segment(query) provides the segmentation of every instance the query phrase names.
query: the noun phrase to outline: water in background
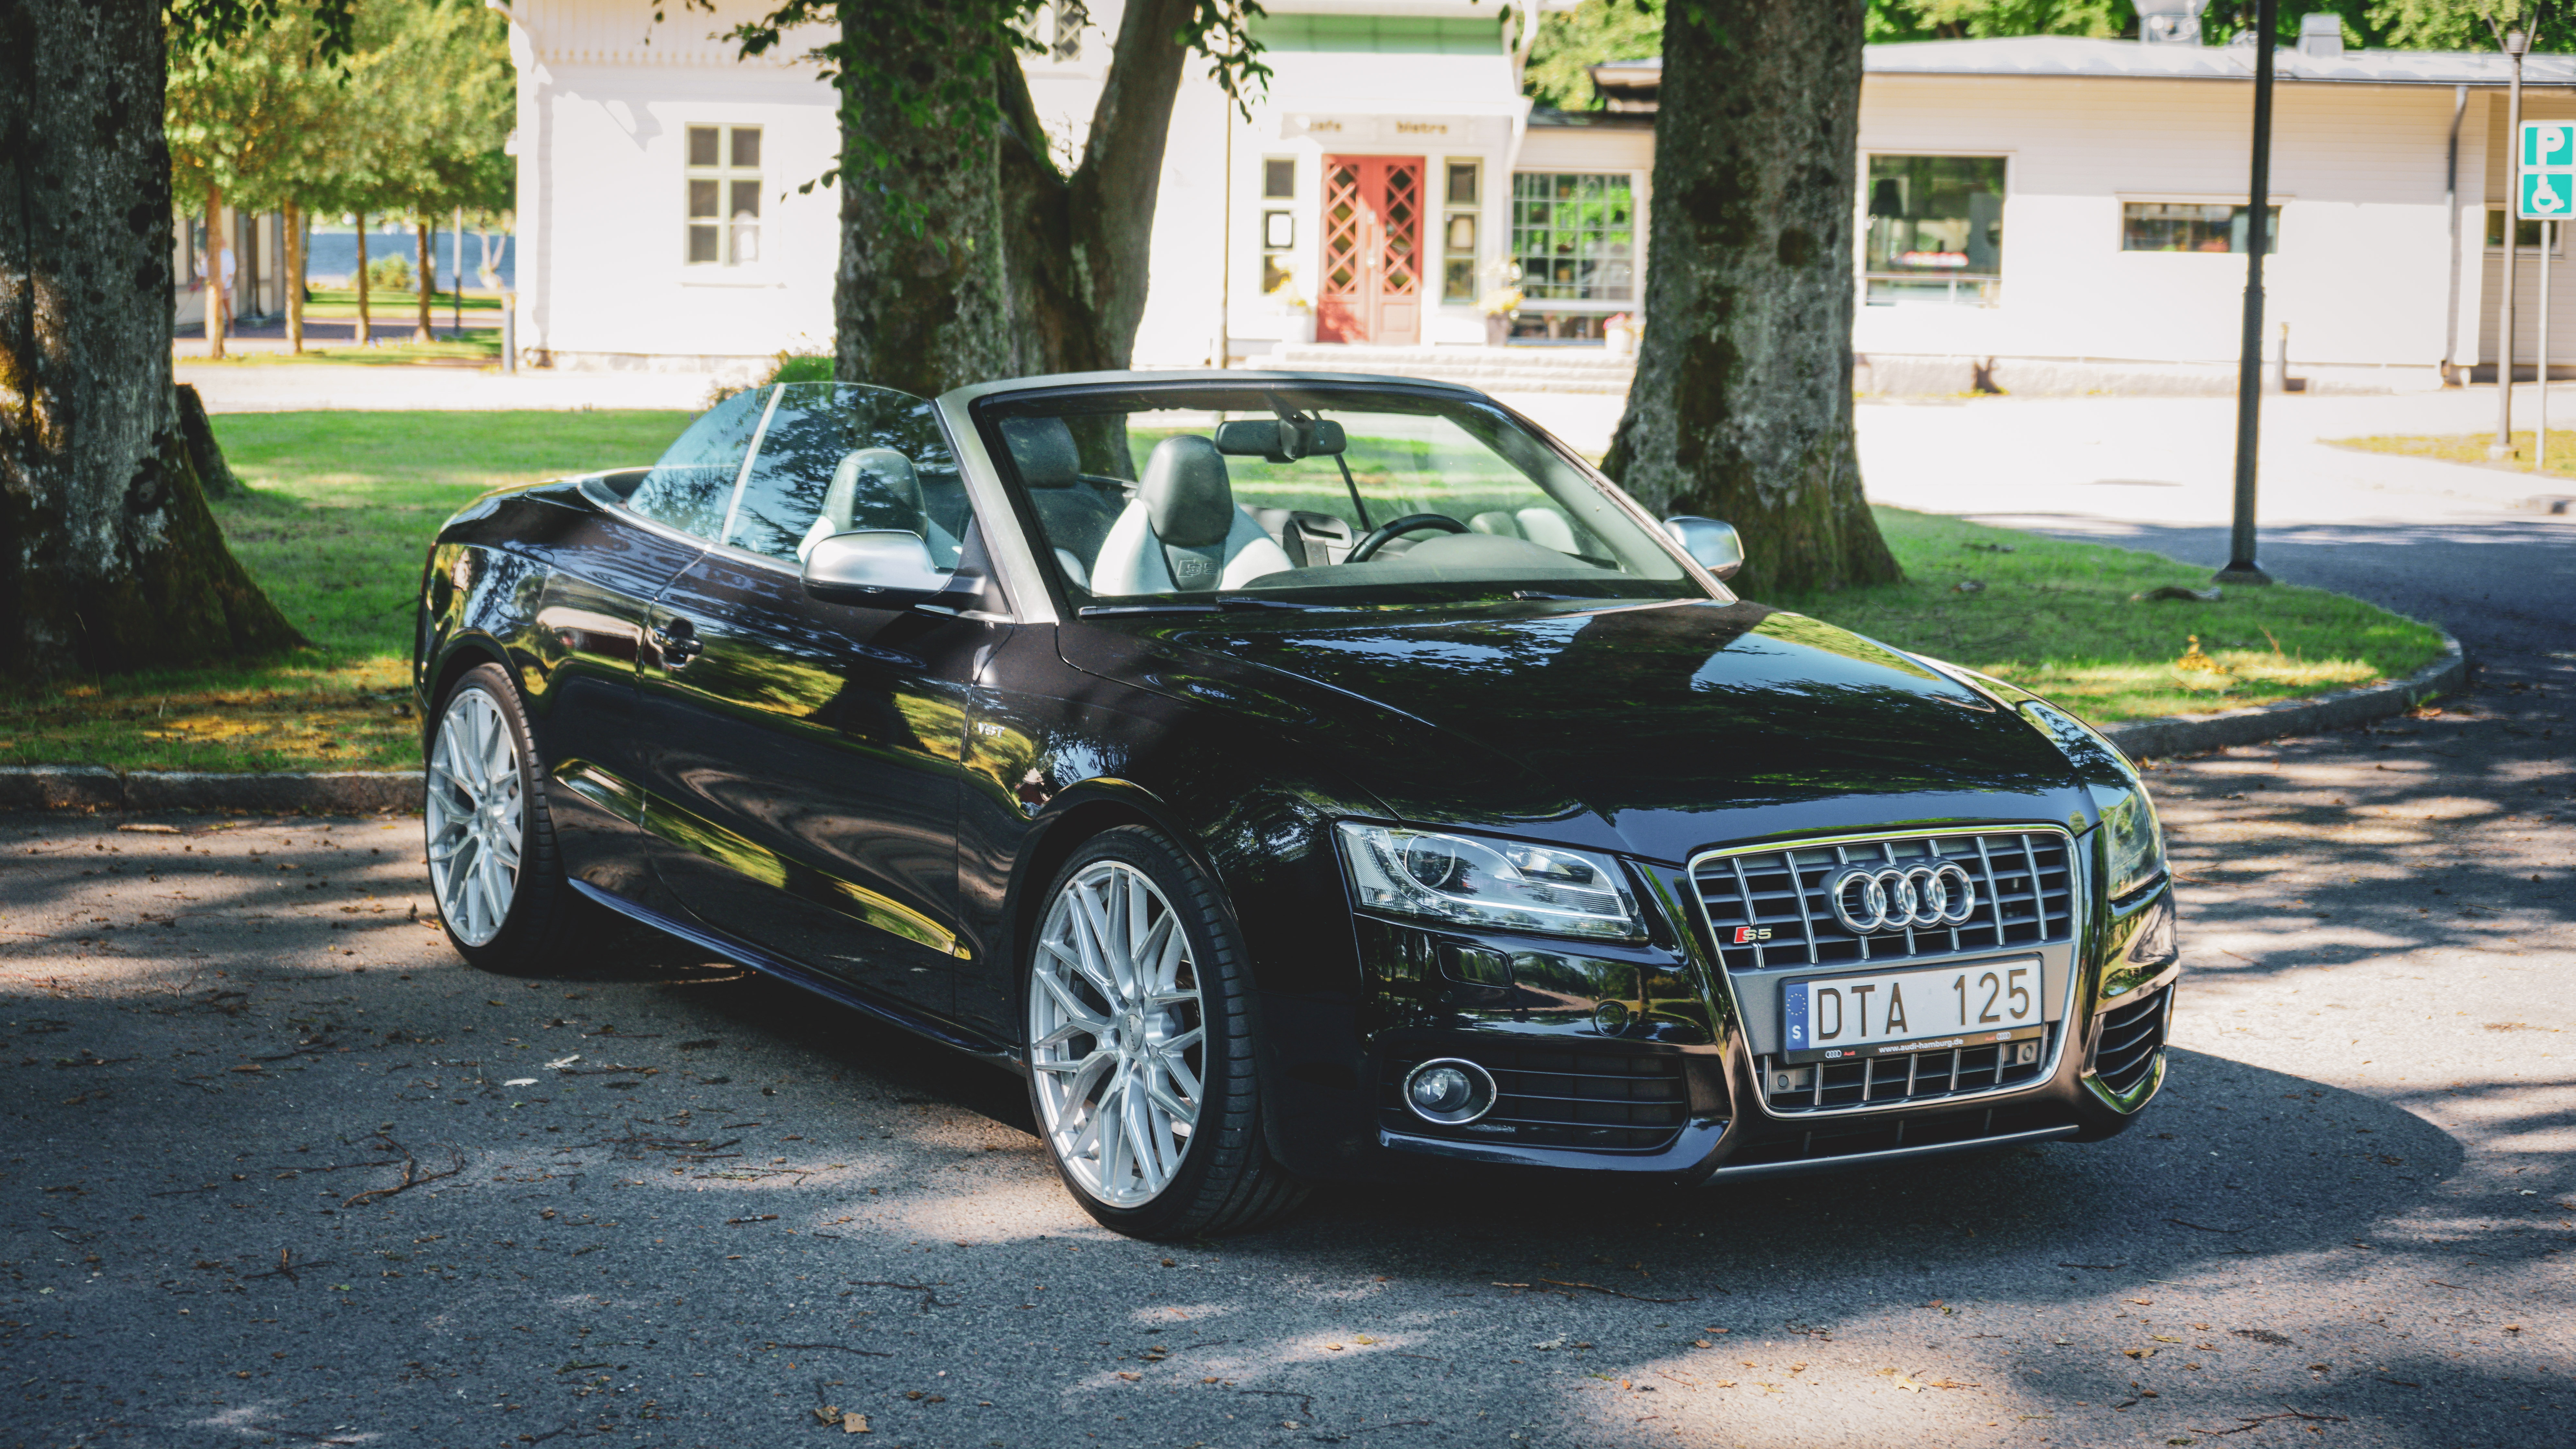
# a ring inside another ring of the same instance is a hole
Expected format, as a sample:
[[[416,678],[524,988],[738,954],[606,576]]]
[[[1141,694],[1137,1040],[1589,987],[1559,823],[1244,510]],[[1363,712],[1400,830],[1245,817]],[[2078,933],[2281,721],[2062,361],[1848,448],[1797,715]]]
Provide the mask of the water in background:
[[[352,232],[314,232],[309,238],[306,272],[311,285],[339,287],[349,285],[355,268],[356,238]],[[416,235],[410,232],[370,231],[367,251],[371,262],[392,254],[416,262]],[[452,256],[455,234],[444,227],[434,233],[433,255],[438,274],[438,290],[453,288]],[[496,232],[493,239],[496,269],[502,288],[515,287],[515,238]],[[483,285],[478,274],[482,256],[482,236],[469,228],[464,238],[464,268],[467,289],[478,289]]]

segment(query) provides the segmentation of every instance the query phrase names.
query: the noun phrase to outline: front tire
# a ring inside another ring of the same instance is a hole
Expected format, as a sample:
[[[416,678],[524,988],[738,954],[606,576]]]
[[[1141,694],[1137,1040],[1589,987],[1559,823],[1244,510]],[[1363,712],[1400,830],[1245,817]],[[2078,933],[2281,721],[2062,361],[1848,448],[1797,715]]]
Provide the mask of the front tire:
[[[1307,1190],[1270,1157],[1259,1120],[1253,1012],[1242,947],[1209,879],[1171,844],[1148,829],[1128,825],[1104,832],[1080,848],[1054,879],[1028,959],[1026,1052],[1033,1111],[1050,1155],[1077,1200],[1103,1225],[1138,1238],[1175,1238],[1246,1230],[1271,1221],[1301,1204]]]
[[[562,964],[590,911],[567,880],[557,846],[534,741],[511,677],[496,664],[469,669],[445,697],[425,752],[424,830],[433,897],[451,944],[469,965],[517,975]]]

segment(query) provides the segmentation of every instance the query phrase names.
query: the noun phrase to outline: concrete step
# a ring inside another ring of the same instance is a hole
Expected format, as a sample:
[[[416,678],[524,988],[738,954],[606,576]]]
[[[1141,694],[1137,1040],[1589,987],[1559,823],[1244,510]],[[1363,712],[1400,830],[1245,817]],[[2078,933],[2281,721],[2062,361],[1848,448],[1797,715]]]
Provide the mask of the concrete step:
[[[1601,349],[1458,346],[1397,347],[1347,344],[1286,344],[1251,363],[1265,369],[1369,374],[1449,381],[1490,391],[1545,392],[1624,395],[1633,383],[1635,364],[1633,358],[1613,358]]]

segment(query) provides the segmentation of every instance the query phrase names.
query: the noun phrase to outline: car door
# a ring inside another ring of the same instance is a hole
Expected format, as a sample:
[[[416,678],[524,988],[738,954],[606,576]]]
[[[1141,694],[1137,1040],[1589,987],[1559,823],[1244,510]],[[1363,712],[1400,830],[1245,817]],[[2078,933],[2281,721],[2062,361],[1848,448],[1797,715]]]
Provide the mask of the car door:
[[[658,866],[671,892],[695,915],[725,933],[868,990],[942,1015],[952,1010],[958,960],[955,837],[968,692],[982,660],[1010,630],[1005,616],[972,606],[895,609],[824,603],[804,593],[798,564],[809,542],[852,528],[899,528],[923,534],[940,566],[976,572],[976,540],[950,453],[926,404],[897,392],[837,384],[793,384],[774,409],[716,546],[680,573],[655,601],[650,622],[661,645],[647,649],[639,684],[651,829],[667,843]]]
[[[551,783],[549,801],[569,874],[603,890],[638,900],[648,894],[650,849],[642,829],[642,753],[637,744],[636,689],[652,598],[705,551],[734,490],[768,401],[765,390],[737,395],[698,418],[651,469],[594,478],[583,488],[594,509],[551,541],[552,565],[535,616],[550,663],[534,734]]]

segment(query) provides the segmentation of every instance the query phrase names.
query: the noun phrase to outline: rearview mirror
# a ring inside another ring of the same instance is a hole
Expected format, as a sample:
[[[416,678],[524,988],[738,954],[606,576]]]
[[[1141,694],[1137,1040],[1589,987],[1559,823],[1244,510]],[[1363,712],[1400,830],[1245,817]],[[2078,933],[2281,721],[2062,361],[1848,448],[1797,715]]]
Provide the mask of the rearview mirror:
[[[1664,528],[1689,555],[1720,580],[1729,580],[1740,570],[1745,558],[1740,538],[1735,528],[1726,522],[1695,516],[1677,516],[1664,520]]]
[[[1322,456],[1343,453],[1348,440],[1340,423],[1326,419],[1282,420],[1254,419],[1225,422],[1216,427],[1214,441],[1219,453],[1231,456],[1258,456],[1274,463],[1290,463],[1308,456]]]
[[[898,608],[924,601],[948,589],[953,577],[934,568],[928,547],[920,535],[902,530],[862,530],[835,534],[818,541],[807,554],[801,574],[806,593],[827,602]]]

